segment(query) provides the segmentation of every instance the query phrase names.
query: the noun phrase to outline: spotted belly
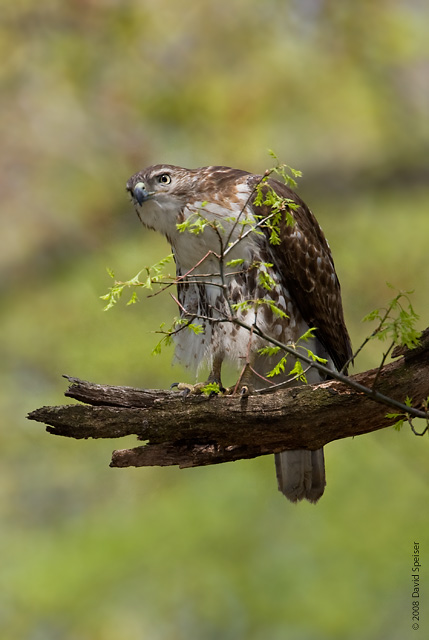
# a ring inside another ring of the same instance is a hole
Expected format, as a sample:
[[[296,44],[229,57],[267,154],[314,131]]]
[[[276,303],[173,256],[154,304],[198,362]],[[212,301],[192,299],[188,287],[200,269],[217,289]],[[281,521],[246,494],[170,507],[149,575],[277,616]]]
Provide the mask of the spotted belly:
[[[191,320],[192,324],[202,328],[198,332],[186,327],[176,334],[175,360],[197,374],[202,367],[211,369],[214,359],[230,362],[239,371],[249,360],[259,374],[265,376],[274,367],[280,356],[269,358],[258,353],[259,349],[269,344],[266,340],[248,329],[231,322],[231,310],[225,297],[220,281],[213,280],[213,284],[204,284],[187,283],[179,290],[179,298],[182,309],[187,311],[186,318]],[[233,311],[238,319],[250,327],[256,326],[265,335],[285,343],[295,343],[308,328],[286,289],[277,283],[268,291],[254,282],[248,282],[249,279],[229,278],[227,298],[232,305],[238,305]],[[289,371],[295,364],[291,357],[283,377],[287,377]],[[308,347],[316,352],[320,351],[316,342]],[[273,302],[280,313],[276,313],[269,301]]]

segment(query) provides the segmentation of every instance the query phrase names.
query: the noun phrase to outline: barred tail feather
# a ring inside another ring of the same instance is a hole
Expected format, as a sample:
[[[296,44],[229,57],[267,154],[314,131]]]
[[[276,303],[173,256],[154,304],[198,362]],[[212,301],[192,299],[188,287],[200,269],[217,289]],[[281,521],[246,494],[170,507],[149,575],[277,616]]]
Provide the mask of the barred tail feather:
[[[276,471],[279,489],[290,501],[295,502],[305,499],[315,504],[323,494],[326,483],[325,474],[324,455],[323,448],[314,451],[304,450],[290,450],[275,454]]]

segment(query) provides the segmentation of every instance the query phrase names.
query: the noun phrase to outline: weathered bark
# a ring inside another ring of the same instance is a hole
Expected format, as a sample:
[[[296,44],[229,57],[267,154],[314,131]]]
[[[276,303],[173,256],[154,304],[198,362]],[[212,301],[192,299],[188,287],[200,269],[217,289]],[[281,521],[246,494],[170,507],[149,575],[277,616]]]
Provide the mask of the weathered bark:
[[[222,397],[188,396],[185,400],[175,391],[148,390],[100,385],[65,376],[71,384],[65,395],[85,403],[37,409],[29,414],[29,418],[46,424],[48,433],[76,438],[116,438],[133,434],[149,443],[129,450],[120,450],[113,453],[111,467],[161,465],[198,466],[254,457],[289,449],[316,449],[334,440],[363,434],[390,426],[393,422],[385,417],[389,410],[382,404],[340,382],[335,381],[280,390],[271,394],[242,397],[226,396]],[[396,353],[400,358],[384,367],[377,379],[377,391],[402,402],[407,395],[412,398],[414,407],[419,408],[429,395],[429,329],[422,336],[421,346],[413,351],[402,349]],[[379,370],[375,369],[355,375],[353,379],[370,388]]]

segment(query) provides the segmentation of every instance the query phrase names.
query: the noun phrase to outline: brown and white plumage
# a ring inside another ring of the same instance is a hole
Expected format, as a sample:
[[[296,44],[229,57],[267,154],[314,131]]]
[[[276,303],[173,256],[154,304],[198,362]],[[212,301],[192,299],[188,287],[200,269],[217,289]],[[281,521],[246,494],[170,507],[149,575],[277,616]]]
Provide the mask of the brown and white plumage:
[[[250,230],[257,221],[270,215],[271,211],[268,205],[255,206],[256,188],[262,177],[241,170],[212,166],[190,170],[170,165],[156,165],[134,174],[127,184],[143,223],[166,236],[173,249],[179,281],[178,294],[182,315],[201,325],[203,331],[197,334],[186,330],[178,332],[176,338],[176,359],[196,370],[206,361],[211,369],[210,379],[220,383],[221,365],[227,359],[240,369],[249,361],[249,370],[265,376],[279,359],[258,354],[258,350],[267,343],[264,339],[226,320],[232,314],[229,305],[251,300],[272,301],[287,317],[279,317],[268,304],[248,305],[235,313],[248,325],[256,325],[263,334],[285,343],[295,343],[309,327],[317,328],[309,346],[313,352],[327,359],[330,368],[341,369],[351,357],[351,344],[344,321],[339,283],[328,244],[315,218],[302,200],[283,183],[270,179],[267,184],[279,195],[299,205],[288,210],[296,222],[290,226],[283,217],[279,229],[279,244],[271,244],[268,229],[262,224],[258,232]],[[315,503],[323,493],[325,482],[323,452],[321,448],[317,451],[288,451],[276,455],[276,466],[279,489],[292,501],[307,499]],[[177,224],[199,217],[208,222],[201,234],[178,230]],[[309,382],[321,381],[320,375],[314,368],[306,375]],[[267,382],[253,374],[252,385],[256,388],[267,386]],[[261,271],[270,277],[271,287],[264,287],[260,275]],[[238,259],[245,261],[239,265],[227,263]],[[280,378],[287,379],[288,370]]]

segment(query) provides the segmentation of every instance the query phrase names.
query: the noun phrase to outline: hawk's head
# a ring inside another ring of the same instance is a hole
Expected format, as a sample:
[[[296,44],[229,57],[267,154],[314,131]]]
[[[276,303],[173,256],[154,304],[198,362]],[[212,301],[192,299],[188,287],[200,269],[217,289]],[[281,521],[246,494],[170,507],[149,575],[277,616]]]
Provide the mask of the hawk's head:
[[[140,218],[144,225],[162,233],[171,241],[177,233],[176,225],[194,211],[209,204],[204,210],[207,215],[221,216],[226,215],[236,208],[239,213],[250,192],[248,184],[249,173],[227,167],[215,166],[204,167],[192,170],[167,164],[157,164],[149,167],[133,175],[128,181],[126,187],[133,200]]]
[[[160,203],[173,201],[186,202],[189,194],[196,179],[195,172],[184,168],[166,164],[159,164],[147,168],[133,175],[128,181],[126,187],[130,193],[135,203],[141,206],[148,200],[154,200]]]
[[[132,198],[141,221],[146,226],[160,232],[170,239],[175,232],[177,223],[181,221],[181,213],[192,196],[194,190],[193,187],[196,180],[195,171],[166,164],[158,164],[147,168],[133,175],[128,181],[126,187]]]

